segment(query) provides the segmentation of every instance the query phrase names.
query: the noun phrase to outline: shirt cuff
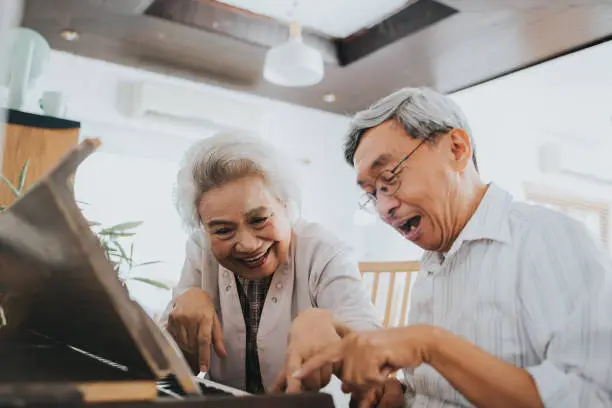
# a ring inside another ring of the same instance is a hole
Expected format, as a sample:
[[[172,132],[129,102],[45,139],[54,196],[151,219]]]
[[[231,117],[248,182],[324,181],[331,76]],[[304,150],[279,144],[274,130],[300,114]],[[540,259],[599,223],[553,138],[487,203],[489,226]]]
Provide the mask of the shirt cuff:
[[[562,407],[567,398],[563,398],[564,394],[571,391],[571,386],[570,381],[566,373],[561,370],[552,363],[545,360],[542,364],[527,368],[527,370],[535,381],[541,399],[545,407]]]

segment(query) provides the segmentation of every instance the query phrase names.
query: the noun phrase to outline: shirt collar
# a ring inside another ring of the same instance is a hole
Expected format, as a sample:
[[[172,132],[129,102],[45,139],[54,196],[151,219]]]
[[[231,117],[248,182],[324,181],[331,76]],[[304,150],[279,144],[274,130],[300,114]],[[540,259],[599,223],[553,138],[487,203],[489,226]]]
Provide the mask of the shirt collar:
[[[487,239],[500,242],[507,243],[511,243],[511,238],[509,222],[509,214],[511,205],[513,200],[512,195],[499,187],[495,184],[491,183],[476,210],[449,250],[444,257],[449,257],[458,251],[464,242],[468,242]]]

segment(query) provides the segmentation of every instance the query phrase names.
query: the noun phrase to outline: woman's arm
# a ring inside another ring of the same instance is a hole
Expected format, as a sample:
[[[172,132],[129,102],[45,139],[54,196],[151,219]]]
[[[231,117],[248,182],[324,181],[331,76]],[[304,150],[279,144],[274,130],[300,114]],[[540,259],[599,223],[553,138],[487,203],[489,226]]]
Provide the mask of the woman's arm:
[[[378,329],[382,327],[382,323],[375,310],[368,292],[361,278],[357,263],[348,249],[341,248],[332,256],[313,282],[314,296],[317,307],[331,311],[336,321],[343,324],[356,331]]]
[[[185,254],[185,259],[180,276],[179,281],[172,291],[172,299],[166,307],[160,319],[160,324],[166,326],[168,322],[168,317],[174,306],[174,302],[176,298],[184,293],[189,289],[193,287],[200,288],[202,283],[201,269],[200,265],[202,264],[202,251],[197,241],[197,236],[194,234],[189,237],[186,243]]]

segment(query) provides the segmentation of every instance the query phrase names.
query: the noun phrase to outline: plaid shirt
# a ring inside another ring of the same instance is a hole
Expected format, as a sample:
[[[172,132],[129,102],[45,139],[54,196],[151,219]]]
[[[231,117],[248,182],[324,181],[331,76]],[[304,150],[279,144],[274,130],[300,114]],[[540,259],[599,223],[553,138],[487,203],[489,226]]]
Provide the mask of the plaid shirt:
[[[244,319],[246,328],[246,356],[245,361],[246,391],[255,394],[260,394],[265,392],[261,376],[257,348],[257,334],[259,323],[265,300],[272,278],[270,277],[255,281],[251,281],[235,275]]]

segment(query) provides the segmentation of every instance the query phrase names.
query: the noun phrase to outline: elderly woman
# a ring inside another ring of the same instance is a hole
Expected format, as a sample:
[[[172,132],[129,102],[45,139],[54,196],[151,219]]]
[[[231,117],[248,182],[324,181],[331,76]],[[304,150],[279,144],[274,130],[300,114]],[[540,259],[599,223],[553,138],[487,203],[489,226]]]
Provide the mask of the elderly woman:
[[[294,390],[319,388],[327,384],[332,372],[331,365],[324,368],[304,382],[293,380],[291,374],[307,358],[323,346],[337,340],[345,331],[375,329],[379,327],[379,321],[347,247],[322,226],[298,219],[299,201],[295,184],[274,148],[257,139],[234,134],[219,134],[196,144],[188,151],[179,174],[176,202],[179,213],[193,232],[186,245],[186,258],[179,283],[166,313],[167,328],[190,361],[198,363],[200,371],[206,371],[215,381],[254,393],[264,393],[275,386]],[[339,330],[333,325],[335,319],[347,326]]]

